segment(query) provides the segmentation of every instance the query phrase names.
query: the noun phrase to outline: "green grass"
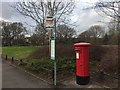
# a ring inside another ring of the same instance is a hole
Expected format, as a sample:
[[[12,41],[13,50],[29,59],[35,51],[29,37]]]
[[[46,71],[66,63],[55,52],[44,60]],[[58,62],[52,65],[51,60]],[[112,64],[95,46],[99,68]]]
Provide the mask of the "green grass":
[[[8,46],[6,47],[2,47],[2,54],[5,55],[3,56],[8,55],[8,57],[13,57],[17,59],[22,59],[27,61],[29,63],[26,66],[26,68],[30,69],[37,72],[46,71],[44,70],[42,69],[45,68],[51,70],[53,69],[53,61],[50,61],[49,55],[46,54],[45,55],[43,54],[47,52],[47,49],[44,48],[45,51],[44,52],[42,46],[40,49],[40,46]],[[71,56],[72,57],[67,57],[65,56],[64,58],[62,57],[57,58],[57,68],[60,68],[61,70],[75,72],[75,57]],[[94,62],[91,62],[90,65],[93,66],[94,66]],[[63,52],[63,55],[67,54],[65,53],[67,52]],[[49,54],[49,52],[47,53]],[[41,57],[38,57],[39,56]]]
[[[27,58],[28,55],[35,50],[39,48],[39,46],[9,46],[5,47],[2,47],[2,54],[4,55],[8,55],[8,57],[13,57],[19,59],[23,59]]]

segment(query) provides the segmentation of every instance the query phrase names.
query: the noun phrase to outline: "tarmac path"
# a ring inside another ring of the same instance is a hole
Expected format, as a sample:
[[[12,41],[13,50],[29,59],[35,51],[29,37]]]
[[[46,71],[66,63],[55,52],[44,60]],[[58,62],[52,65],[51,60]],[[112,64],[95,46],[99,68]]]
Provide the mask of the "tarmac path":
[[[2,89],[2,61],[0,57],[0,90]]]
[[[101,86],[97,85],[93,83],[91,83],[87,85],[78,85],[75,83],[75,79],[68,81],[67,80],[62,82],[62,83],[57,84],[57,86],[55,87],[51,84],[42,80],[39,79],[31,75],[16,67],[12,66],[12,64],[10,64],[7,62],[8,63],[4,62],[2,64],[2,88],[104,88]]]
[[[3,65],[2,70],[2,88],[50,88],[51,87],[48,83],[44,82],[43,81],[32,76],[26,73],[21,70],[19,70],[19,69],[14,67],[9,64],[5,63],[2,63],[2,67]]]

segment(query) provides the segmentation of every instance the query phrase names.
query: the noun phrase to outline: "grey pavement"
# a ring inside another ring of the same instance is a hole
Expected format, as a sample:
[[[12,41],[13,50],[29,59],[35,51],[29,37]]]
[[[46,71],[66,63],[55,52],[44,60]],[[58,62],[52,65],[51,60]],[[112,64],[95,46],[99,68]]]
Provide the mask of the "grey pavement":
[[[77,85],[75,81],[75,78],[69,79],[71,80],[66,80],[59,83],[58,82],[56,87],[53,87],[55,86],[49,84],[46,82],[44,82],[44,81],[37,78],[29,74],[18,68],[11,66],[12,65],[5,62],[3,62],[2,67],[2,88],[103,88],[103,87],[90,82],[90,84],[86,85]]]
[[[0,90],[2,89],[2,60],[0,55]]]
[[[102,86],[98,85],[94,82],[89,82],[89,84],[87,85],[80,85],[76,84],[76,79],[74,78],[70,79],[72,80],[64,81],[63,84],[67,86],[69,87],[67,88],[105,88]]]
[[[2,82],[2,88],[47,88],[51,87],[48,83],[44,82],[43,81],[32,76],[26,73],[19,69],[14,67],[9,64],[5,63],[1,64],[3,65],[2,70],[3,71],[2,74],[3,75]]]

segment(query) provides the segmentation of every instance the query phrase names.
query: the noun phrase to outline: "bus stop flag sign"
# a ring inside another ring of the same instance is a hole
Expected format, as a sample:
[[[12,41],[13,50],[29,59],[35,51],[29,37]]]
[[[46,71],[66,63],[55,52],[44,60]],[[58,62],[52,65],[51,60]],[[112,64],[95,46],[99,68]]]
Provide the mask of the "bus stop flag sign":
[[[54,21],[53,17],[47,17],[46,19],[46,23],[45,21],[46,25],[45,24],[46,28],[54,28]]]

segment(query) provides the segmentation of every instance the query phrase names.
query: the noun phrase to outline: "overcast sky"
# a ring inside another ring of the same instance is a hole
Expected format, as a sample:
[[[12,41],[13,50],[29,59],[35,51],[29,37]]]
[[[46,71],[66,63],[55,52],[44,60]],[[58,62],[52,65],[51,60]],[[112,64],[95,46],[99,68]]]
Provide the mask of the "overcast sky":
[[[75,5],[76,5],[74,13],[74,15],[69,18],[71,18],[71,22],[76,22],[77,27],[75,27],[75,28],[78,33],[82,32],[86,30],[92,25],[100,24],[100,25],[104,25],[107,23],[103,23],[104,22],[109,22],[110,19],[108,17],[104,16],[102,16],[98,15],[94,9],[85,9],[83,8],[91,7],[99,0],[76,0]],[[10,6],[15,4],[13,3],[18,0],[3,0],[3,1],[1,0],[0,5],[0,20],[3,20],[13,22],[20,22],[24,23],[27,27],[30,25],[35,25],[35,22],[31,19],[22,15],[15,10],[15,9]],[[102,21],[102,23],[101,22],[99,21]],[[9,2],[10,1],[12,2]]]

